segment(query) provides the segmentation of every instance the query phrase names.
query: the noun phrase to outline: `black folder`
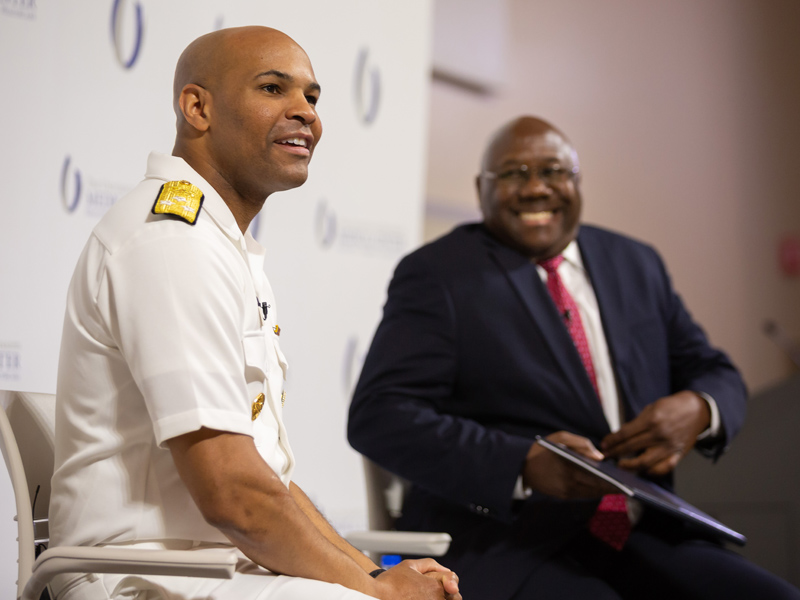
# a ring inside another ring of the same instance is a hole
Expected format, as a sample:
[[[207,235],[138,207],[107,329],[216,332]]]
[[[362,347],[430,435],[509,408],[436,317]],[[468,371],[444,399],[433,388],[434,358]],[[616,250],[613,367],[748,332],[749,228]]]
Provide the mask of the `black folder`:
[[[742,546],[747,542],[746,537],[721,523],[680,498],[657,485],[620,468],[610,461],[599,462],[585,457],[558,443],[537,436],[537,442],[542,446],[618,488],[621,493],[640,501],[645,505],[667,513],[686,521],[717,539],[726,540]]]

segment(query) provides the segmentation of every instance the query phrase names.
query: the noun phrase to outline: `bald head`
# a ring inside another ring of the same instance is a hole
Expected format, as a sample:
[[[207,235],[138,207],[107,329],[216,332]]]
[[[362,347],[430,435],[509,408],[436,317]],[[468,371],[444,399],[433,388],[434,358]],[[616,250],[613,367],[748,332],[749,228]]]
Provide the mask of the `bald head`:
[[[195,84],[213,93],[222,83],[233,66],[242,62],[257,45],[260,49],[282,46],[288,44],[302,50],[289,36],[272,28],[260,26],[248,26],[218,30],[201,36],[188,45],[179,58],[174,75],[173,92],[173,106],[180,126],[183,116],[179,103],[180,94],[186,85]]]
[[[252,26],[220,30],[203,36],[190,44],[179,58],[174,77],[174,107],[177,118],[177,133],[173,154],[182,158],[214,187],[232,209],[243,230],[271,193],[297,187],[307,179],[309,162],[323,130],[316,109],[321,91],[307,54],[296,42],[282,32],[266,27]]]
[[[579,167],[577,154],[568,138],[558,129],[546,121],[536,117],[524,115],[514,119],[500,128],[491,139],[484,152],[481,164],[482,171],[491,170],[498,159],[510,146],[521,143],[528,143],[536,139],[544,140],[561,148],[565,154],[571,161],[573,167]]]

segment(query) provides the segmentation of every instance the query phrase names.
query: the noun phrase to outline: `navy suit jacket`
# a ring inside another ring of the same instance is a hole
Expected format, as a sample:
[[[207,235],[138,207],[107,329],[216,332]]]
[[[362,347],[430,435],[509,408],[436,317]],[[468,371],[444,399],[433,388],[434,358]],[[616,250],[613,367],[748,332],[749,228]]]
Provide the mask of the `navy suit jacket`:
[[[512,502],[513,488],[535,436],[565,430],[590,438],[596,445],[610,431],[601,407],[572,340],[531,260],[493,238],[481,223],[457,227],[453,232],[405,257],[395,270],[383,316],[366,359],[351,406],[348,433],[352,446],[380,465],[413,483],[399,526],[405,529],[450,532],[455,541],[442,562],[460,574],[463,588],[482,597],[507,598],[537,562],[579,533],[595,508],[596,502],[564,502],[535,494],[525,502]],[[674,291],[661,259],[651,247],[615,233],[583,225],[577,238],[584,264],[596,294],[626,421],[657,399],[685,389],[708,393],[718,405],[726,438],[706,451],[718,457],[744,420],[746,391],[738,372],[725,355],[711,346]]]

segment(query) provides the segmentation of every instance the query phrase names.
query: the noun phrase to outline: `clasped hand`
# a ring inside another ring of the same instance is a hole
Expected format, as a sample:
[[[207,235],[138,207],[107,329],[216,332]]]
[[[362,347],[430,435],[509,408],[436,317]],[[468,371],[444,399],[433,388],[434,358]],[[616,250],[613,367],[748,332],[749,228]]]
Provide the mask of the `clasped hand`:
[[[458,587],[458,577],[454,572],[439,564],[432,558],[405,560],[378,576],[375,581],[380,599],[385,600],[432,600],[437,599],[454,600],[462,600]]]

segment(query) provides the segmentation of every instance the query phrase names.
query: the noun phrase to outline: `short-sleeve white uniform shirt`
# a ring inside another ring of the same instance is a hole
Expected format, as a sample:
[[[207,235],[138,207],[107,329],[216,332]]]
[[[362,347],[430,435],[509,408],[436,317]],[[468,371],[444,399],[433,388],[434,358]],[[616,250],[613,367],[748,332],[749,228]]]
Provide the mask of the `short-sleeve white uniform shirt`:
[[[58,374],[55,463],[50,515],[52,542],[56,545],[88,545],[165,539],[230,543],[219,531],[206,523],[180,479],[165,441],[203,427],[252,436],[261,455],[287,486],[295,463],[282,420],[281,398],[287,365],[279,347],[275,300],[263,269],[265,251],[249,234],[242,234],[224,200],[181,158],[153,153],[149,158],[145,179],[104,216],[92,233],[78,263],[69,289]],[[150,213],[163,184],[171,180],[187,180],[204,192],[204,201],[194,225],[175,217]],[[252,404],[261,393],[266,397],[262,412],[252,421]]]

